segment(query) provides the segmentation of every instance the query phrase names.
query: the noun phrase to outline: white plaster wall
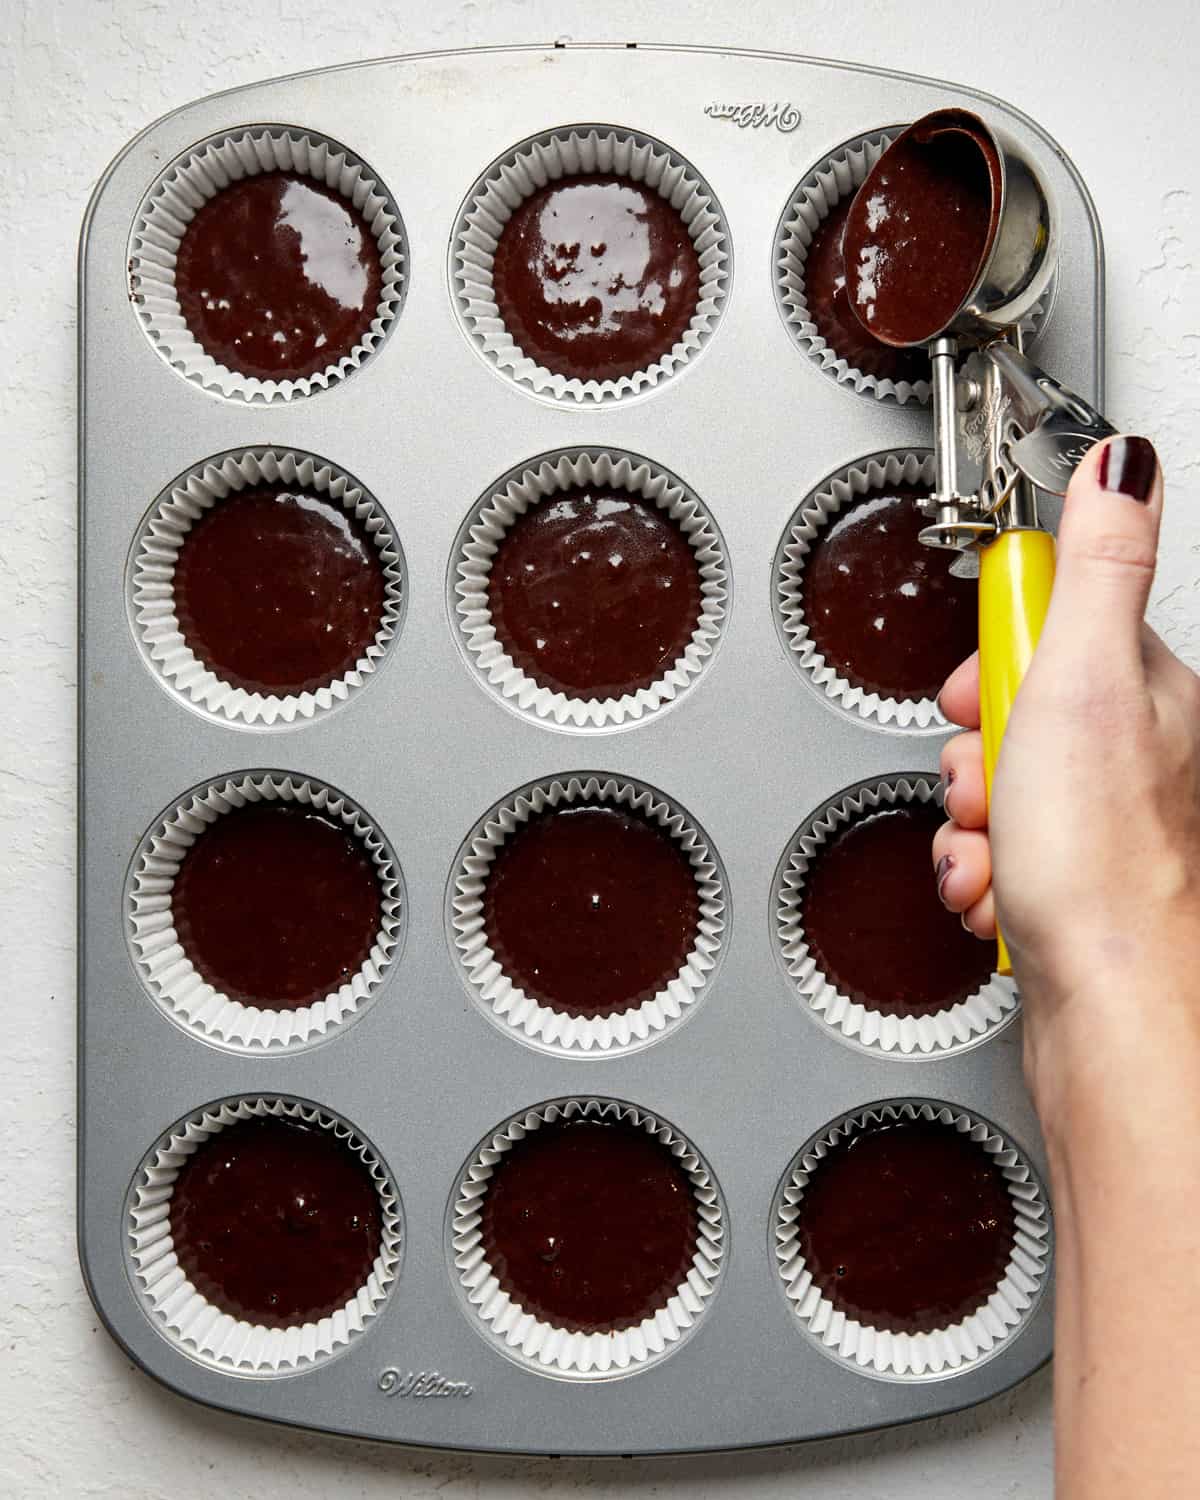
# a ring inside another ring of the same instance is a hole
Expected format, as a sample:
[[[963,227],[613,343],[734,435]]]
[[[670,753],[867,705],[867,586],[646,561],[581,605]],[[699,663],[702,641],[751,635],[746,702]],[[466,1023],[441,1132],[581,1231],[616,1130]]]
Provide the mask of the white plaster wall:
[[[1168,471],[1169,509],[1153,615],[1170,641],[1200,661],[1200,200],[1193,141],[1200,26],[1192,0],[1035,0],[913,0],[904,7],[833,0],[690,3],[466,0],[353,4],[353,0],[0,0],[0,196],[0,378],[5,439],[0,520],[0,1003],[4,1018],[0,1055],[0,1495],[246,1498],[573,1495],[577,1493],[843,1500],[1038,1497],[1051,1493],[1050,1381],[1047,1371],[983,1409],[907,1429],[780,1452],[626,1465],[433,1458],[271,1429],[194,1408],[137,1373],[98,1326],[77,1273],[73,1241],[75,624],[74,261],[79,219],[94,181],[124,141],[159,114],[211,90],[301,69],[410,50],[560,37],[732,44],[860,60],[953,79],[1006,95],[1058,136],[1091,185],[1106,232],[1109,279],[1109,415],[1156,440]]]

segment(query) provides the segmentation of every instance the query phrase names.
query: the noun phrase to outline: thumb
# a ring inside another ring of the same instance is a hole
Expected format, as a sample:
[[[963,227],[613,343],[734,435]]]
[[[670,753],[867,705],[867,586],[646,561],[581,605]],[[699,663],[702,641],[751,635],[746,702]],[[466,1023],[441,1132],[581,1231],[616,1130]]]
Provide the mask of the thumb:
[[[1113,667],[1137,667],[1141,661],[1141,628],[1154,574],[1163,492],[1161,471],[1153,445],[1141,436],[1117,436],[1093,447],[1070,480],[1059,529],[1056,579],[1042,639],[1055,655],[1060,648],[1073,656],[1084,641],[1090,656],[1098,651]]]

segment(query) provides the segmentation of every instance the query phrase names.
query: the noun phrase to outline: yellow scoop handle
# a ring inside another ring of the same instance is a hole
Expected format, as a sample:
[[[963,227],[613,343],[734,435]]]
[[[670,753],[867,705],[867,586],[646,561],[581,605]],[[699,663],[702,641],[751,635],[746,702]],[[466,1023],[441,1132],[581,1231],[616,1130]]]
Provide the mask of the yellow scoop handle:
[[[1055,567],[1055,543],[1050,533],[1035,529],[1005,529],[981,552],[979,590],[980,701],[986,784],[990,804],[994,771],[1011,709],[1040,637],[1052,590]],[[998,933],[999,973],[1011,975],[1011,963],[1003,936]]]

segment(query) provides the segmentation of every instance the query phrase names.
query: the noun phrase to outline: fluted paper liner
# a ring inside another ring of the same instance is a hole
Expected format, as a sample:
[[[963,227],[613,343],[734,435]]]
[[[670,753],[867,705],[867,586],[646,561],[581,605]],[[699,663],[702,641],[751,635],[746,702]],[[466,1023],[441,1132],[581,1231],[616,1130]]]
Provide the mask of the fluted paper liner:
[[[1032,1168],[1019,1150],[988,1123],[947,1104],[913,1100],[882,1103],[864,1109],[829,1126],[801,1151],[787,1172],[776,1199],[773,1236],[775,1256],[788,1300],[805,1331],[826,1353],[864,1373],[899,1379],[917,1380],[959,1375],[982,1361],[1021,1331],[1031,1317],[1044,1285],[1049,1265],[1051,1241],[1048,1206]],[[891,1332],[857,1321],[820,1292],[802,1256],[797,1225],[799,1206],[807,1183],[823,1158],[839,1141],[861,1129],[897,1121],[935,1121],[966,1135],[996,1161],[1005,1181],[1015,1210],[1014,1241],[1007,1266],[995,1290],[977,1310],[957,1323],[924,1333]]]
[[[839,471],[806,498],[789,522],[775,560],[773,593],[778,625],[792,658],[812,684],[833,704],[862,720],[897,729],[938,732],[948,725],[935,699],[893,698],[874,693],[840,674],[821,653],[810,633],[804,607],[803,580],[808,557],[825,529],[843,508],[859,499],[900,483],[934,485],[936,464],[933,455],[924,451],[899,450],[866,458]],[[951,555],[940,554],[948,570]]]
[[[800,999],[813,1016],[844,1039],[882,1053],[910,1057],[941,1055],[974,1044],[1012,1019],[1020,1004],[1012,981],[995,973],[973,994],[937,1013],[918,1016],[887,1015],[841,993],[832,979],[823,973],[804,932],[802,909],[805,876],[819,849],[845,826],[872,812],[912,801],[923,803],[939,800],[937,779],[919,773],[879,778],[848,790],[805,822],[789,844],[776,877],[772,903],[777,947],[785,970]]]
[[[609,1099],[577,1098],[544,1104],[514,1116],[481,1146],[458,1179],[449,1227],[451,1257],[468,1310],[488,1335],[511,1357],[544,1374],[583,1379],[599,1379],[631,1373],[661,1359],[674,1350],[699,1321],[718,1286],[725,1252],[724,1211],[719,1189],[706,1162],[685,1138],[663,1120],[634,1106]],[[540,1320],[525,1310],[503,1290],[485,1254],[480,1231],[482,1202],[497,1162],[514,1144],[539,1127],[580,1118],[628,1123],[644,1129],[677,1159],[691,1180],[697,1211],[697,1247],[687,1276],[665,1306],[632,1328],[614,1332],[576,1333]]]
[[[708,342],[722,310],[730,278],[731,250],[724,216],[711,189],[685,161],[660,142],[638,132],[595,126],[581,126],[539,136],[522,144],[487,169],[470,194],[460,216],[451,250],[452,277],[459,317],[476,347],[501,373],[538,394],[580,404],[605,402],[651,389],[680,369]],[[521,203],[552,180],[587,173],[615,173],[658,192],[680,213],[696,249],[700,270],[697,306],[686,332],[670,351],[648,366],[615,379],[582,379],[552,372],[519,349],[500,315],[493,282],[493,260],[503,227]]]
[[[805,268],[809,247],[819,225],[842,199],[854,195],[885,150],[905,127],[898,126],[857,137],[842,146],[811,170],[796,189],[779,223],[773,260],[777,295],[788,328],[796,342],[826,374],[862,393],[901,404],[928,404],[931,396],[930,380],[898,381],[860,371],[827,342],[810,315],[805,284]],[[1022,324],[1030,339],[1041,329],[1051,297],[1048,292],[1035,306]]]
[[[189,704],[220,719],[261,728],[285,727],[309,721],[351,697],[372,677],[401,627],[406,595],[402,545],[380,504],[346,472],[313,455],[290,449],[255,448],[236,451],[199,463],[178,478],[152,508],[139,529],[131,554],[128,583],[129,612],[142,655],[167,687]],[[317,688],[294,694],[253,692],[229,682],[193,652],[180,629],[174,592],[175,568],[189,532],[205,512],[230,495],[265,484],[294,485],[324,496],[360,523],[373,544],[384,577],[384,596],[376,635],[351,669]]]
[[[468,661],[481,681],[505,703],[529,717],[573,730],[610,729],[642,721],[678,700],[704,672],[720,640],[728,609],[730,582],[725,546],[706,507],[676,476],[636,455],[603,449],[573,449],[535,459],[503,476],[470,516],[459,534],[451,574],[451,605]],[[676,661],[653,684],[617,698],[581,698],[541,685],[514,662],[495,630],[488,598],[490,571],[505,533],[518,517],[550,495],[593,484],[626,491],[654,504],[677,524],[692,548],[700,583],[700,612],[691,638]]]
[[[581,775],[544,781],[520,791],[490,811],[470,835],[459,859],[449,893],[448,912],[452,943],[473,1000],[504,1030],[535,1047],[574,1056],[612,1056],[632,1051],[660,1037],[687,1019],[706,992],[721,954],[727,919],[727,898],[723,875],[707,838],[685,812],[648,787],[623,778]],[[697,887],[699,914],[694,942],[682,968],[658,992],[635,1007],[603,1016],[569,1015],[533,998],[505,973],[488,940],[484,918],[484,893],[494,860],[501,846],[519,827],[547,809],[575,805],[610,805],[639,815],[673,839],[689,858]]]
[[[198,787],[157,820],[142,842],[131,868],[126,899],[129,944],[141,980],[161,1008],[180,1025],[228,1049],[257,1054],[281,1052],[320,1040],[359,1015],[380,987],[396,956],[403,932],[404,914],[402,876],[394,854],[369,817],[346,796],[316,781],[280,772],[260,772],[226,778]],[[355,835],[370,856],[379,882],[381,903],[380,927],[364,965],[337,989],[313,1004],[292,1010],[249,1005],[228,996],[200,976],[177,935],[172,910],[173,886],[185,855],[205,829],[222,816],[251,803],[278,801],[307,806]]]
[[[135,223],[129,251],[130,292],[137,314],[154,347],[171,366],[204,388],[247,401],[286,401],[327,388],[359,367],[383,342],[399,314],[404,296],[407,249],[403,224],[394,201],[365,164],[346,148],[318,133],[291,127],[257,127],[219,134],[194,147],[170,165],[149,192]],[[182,313],[175,284],[176,257],[185,230],[203,204],[227,186],[246,177],[277,170],[305,175],[344,196],[361,214],[377,243],[381,270],[380,297],[371,324],[353,350],[323,370],[295,379],[266,380],[226,367],[206,351],[193,334]]]
[[[261,1376],[290,1374],[326,1360],[360,1333],[386,1300],[398,1273],[403,1247],[401,1208],[394,1183],[380,1159],[347,1121],[321,1107],[278,1096],[252,1096],[212,1105],[176,1125],[147,1156],[134,1181],[126,1220],[127,1246],[134,1282],[145,1309],[164,1335],[193,1357],[232,1373]],[[343,1307],[318,1321],[277,1328],[251,1323],[226,1313],[202,1295],[180,1267],[171,1235],[170,1207],[175,1181],[184,1163],[209,1137],[240,1121],[269,1116],[281,1117],[328,1130],[367,1166],[380,1198],[381,1244],[368,1280]]]

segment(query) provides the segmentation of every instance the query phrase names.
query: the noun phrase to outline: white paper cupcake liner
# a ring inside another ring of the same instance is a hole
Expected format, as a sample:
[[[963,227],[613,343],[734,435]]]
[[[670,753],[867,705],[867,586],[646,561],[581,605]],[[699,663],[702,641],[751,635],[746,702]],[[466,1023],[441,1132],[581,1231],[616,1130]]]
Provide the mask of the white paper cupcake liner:
[[[818,226],[843,198],[854,195],[887,147],[905,127],[897,126],[853,138],[819,163],[802,180],[785,209],[777,231],[773,260],[777,297],[784,320],[793,338],[823,372],[861,393],[903,405],[911,402],[928,405],[931,395],[930,380],[896,381],[861,371],[829,345],[810,316],[805,285],[805,269],[808,250]],[[1050,291],[1037,303],[1022,326],[1032,340],[1043,326],[1052,295]]]
[[[315,1105],[277,1096],[252,1096],[212,1105],[180,1122],[149,1152],[132,1185],[126,1218],[129,1267],[142,1304],[160,1332],[194,1358],[230,1373],[259,1376],[289,1374],[325,1361],[360,1333],[385,1302],[397,1277],[403,1250],[402,1210],[394,1182],[378,1156],[346,1120]],[[328,1130],[367,1166],[379,1195],[382,1222],[380,1248],[367,1281],[342,1308],[317,1321],[276,1329],[238,1319],[208,1301],[186,1276],[175,1253],[170,1224],[170,1203],[176,1180],[185,1160],[213,1135],[239,1121],[270,1116],[286,1118]]]
[[[134,226],[129,251],[130,297],[151,343],[168,364],[205,389],[249,401],[286,401],[327,388],[362,365],[381,345],[399,315],[405,290],[406,240],[402,220],[393,199],[365,163],[335,141],[314,132],[291,127],[256,127],[216,135],[187,151],[164,171],[147,195]],[[202,205],[227,186],[246,177],[277,170],[304,174],[345,197],[361,214],[377,242],[381,267],[381,291],[372,324],[352,351],[323,370],[297,379],[265,380],[233,370],[214,359],[194,337],[182,313],[175,284],[176,257],[185,229]]]
[[[533,1047],[575,1057],[609,1057],[633,1051],[662,1037],[686,1020],[707,992],[721,955],[728,918],[728,900],[723,872],[707,838],[687,813],[648,787],[623,778],[581,775],[542,781],[520,791],[490,811],[470,834],[458,859],[448,895],[447,914],[451,942],[470,995],[486,1016],[506,1032]],[[598,1017],[570,1015],[537,1001],[506,975],[488,940],[484,918],[484,894],[493,861],[504,842],[516,829],[547,809],[577,804],[617,806],[639,815],[671,837],[688,856],[697,886],[699,913],[695,942],[681,970],[658,992],[634,1008]]]
[[[719,1286],[726,1240],[724,1205],[712,1171],[693,1146],[668,1123],[633,1106],[613,1100],[589,1097],[559,1100],[530,1109],[511,1118],[481,1145],[459,1177],[448,1222],[449,1252],[465,1307],[476,1327],[513,1359],[543,1374],[577,1379],[596,1380],[637,1372],[673,1352],[698,1323]],[[687,1276],[665,1306],[632,1328],[614,1332],[576,1333],[540,1320],[524,1310],[504,1291],[486,1257],[481,1235],[482,1202],[496,1164],[513,1145],[544,1125],[577,1119],[609,1121],[636,1125],[658,1140],[679,1162],[691,1180],[697,1208],[697,1247]]]
[[[608,730],[641,722],[674,703],[695,684],[710,663],[721,638],[728,611],[731,586],[725,545],[707,508],[675,475],[641,457],[620,451],[588,448],[552,453],[518,466],[502,477],[475,508],[459,532],[450,574],[450,607],[468,663],[479,680],[506,705],[527,717],[572,731]],[[700,580],[700,612],[692,637],[671,667],[651,685],[617,698],[578,698],[539,684],[513,661],[496,633],[488,598],[490,570],[506,531],[518,517],[550,495],[586,485],[600,485],[626,491],[655,505],[676,523],[691,545]]]
[[[873,693],[844,677],[827,661],[810,635],[803,599],[804,570],[815,542],[841,509],[863,497],[900,483],[933,485],[936,465],[933,455],[925,450],[899,450],[870,456],[835,473],[809,495],[790,519],[774,561],[773,596],[777,625],[786,648],[809,682],[834,706],[861,720],[896,730],[942,732],[948,725],[935,699],[898,699]],[[950,558],[946,554],[943,566],[949,568]]]
[[[1018,1334],[1031,1318],[1046,1281],[1052,1248],[1048,1203],[1031,1165],[1017,1148],[988,1123],[948,1104],[902,1099],[869,1106],[830,1125],[803,1148],[789,1168],[777,1194],[773,1220],[774,1253],[787,1298],[804,1331],[825,1353],[865,1374],[904,1380],[943,1378],[963,1373],[983,1361]],[[1007,1185],[1015,1213],[1014,1245],[1005,1271],[994,1292],[980,1308],[957,1323],[925,1333],[895,1333],[864,1324],[843,1312],[819,1290],[802,1256],[797,1225],[799,1206],[811,1175],[837,1142],[862,1129],[897,1121],[936,1121],[967,1136],[996,1161]]]
[[[131,867],[126,893],[127,935],[134,964],[145,987],[164,1012],[184,1028],[228,1049],[254,1054],[277,1053],[303,1047],[323,1039],[361,1014],[378,990],[399,952],[405,918],[402,878],[396,856],[369,817],[343,794],[310,779],[281,772],[258,772],[218,780],[195,789],[158,819],[143,839]],[[316,1003],[292,1010],[247,1005],[223,993],[200,976],[180,941],[173,920],[172,893],[180,865],[197,838],[218,818],[250,803],[277,801],[307,806],[349,830],[360,841],[375,866],[381,897],[380,926],[367,961],[348,981]]]
[[[470,192],[459,217],[451,247],[451,275],[460,320],[477,350],[500,372],[536,394],[576,404],[606,403],[653,388],[684,366],[708,343],[723,309],[731,275],[732,251],[725,218],[711,189],[689,164],[660,142],[639,132],[581,125],[573,129],[550,132],[528,140],[489,167]],[[500,316],[493,281],[493,260],[502,229],[520,203],[551,181],[575,174],[616,173],[655,190],[675,207],[687,227],[698,256],[700,270],[698,304],[688,329],[671,350],[652,364],[616,379],[585,380],[552,372],[519,349]]]
[[[350,698],[373,676],[401,627],[406,599],[405,563],[399,540],[381,505],[348,474],[320,458],[295,450],[251,447],[201,462],[182,475],[161,495],[142,522],[131,551],[127,583],[128,613],[142,656],[166,687],[190,706],[221,720],[261,728],[287,727],[307,722]],[[227,496],[265,484],[295,485],[327,497],[360,523],[374,545],[384,578],[384,600],[375,638],[349,671],[314,689],[295,694],[262,694],[229,683],[192,652],[180,629],[174,593],[175,567],[189,532],[204,513]]]
[[[1020,1003],[1013,981],[995,974],[973,994],[940,1012],[920,1016],[886,1015],[844,995],[820,969],[819,961],[808,945],[802,915],[805,876],[819,849],[843,827],[870,812],[911,801],[926,803],[939,800],[938,781],[930,775],[918,773],[878,778],[848,789],[809,818],[790,842],[776,874],[772,903],[777,949],[785,971],[805,1010],[842,1039],[877,1052],[908,1058],[938,1056],[973,1045],[1012,1020]]]

